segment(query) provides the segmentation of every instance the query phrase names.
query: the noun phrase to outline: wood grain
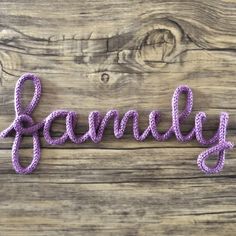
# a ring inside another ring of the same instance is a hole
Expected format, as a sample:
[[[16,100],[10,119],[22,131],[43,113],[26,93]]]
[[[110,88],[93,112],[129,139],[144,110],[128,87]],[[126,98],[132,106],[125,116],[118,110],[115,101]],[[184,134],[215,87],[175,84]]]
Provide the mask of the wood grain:
[[[31,72],[40,76],[43,86],[43,92],[40,103],[33,115],[35,121],[40,121],[55,109],[70,109],[79,113],[79,133],[83,133],[87,128],[87,116],[90,111],[98,110],[105,114],[107,110],[114,108],[119,109],[122,114],[129,109],[137,109],[140,114],[140,126],[143,130],[147,124],[149,111],[159,109],[163,114],[159,129],[164,130],[170,125],[170,100],[175,88],[181,84],[188,84],[194,91],[194,111],[190,119],[181,128],[187,130],[192,127],[194,114],[201,110],[208,114],[208,121],[204,128],[207,136],[212,134],[217,127],[220,111],[227,111],[230,115],[228,139],[235,142],[236,110],[236,80],[236,0],[182,1],[178,0],[136,1],[110,0],[94,1],[58,0],[49,1],[9,0],[0,2],[0,131],[8,126],[15,116],[13,96],[15,83],[21,74]],[[68,144],[57,147],[50,147],[41,137],[42,149],[42,159],[39,167],[33,175],[23,176],[15,174],[11,166],[11,153],[12,137],[0,141],[0,235],[6,236],[11,235],[17,236],[90,235],[142,236],[147,235],[214,235],[234,236],[236,231],[235,150],[228,152],[224,170],[219,175],[207,176],[199,171],[196,164],[197,155],[205,149],[194,142],[183,144],[173,140],[161,143],[150,139],[140,143],[132,140],[130,127],[122,140],[116,140],[109,125],[104,141],[98,144],[87,142],[81,145]],[[30,137],[25,137],[21,151],[23,163],[29,162],[32,151],[32,141]],[[25,104],[32,98],[32,84],[26,83],[23,100]],[[64,120],[58,120],[53,128],[53,134],[57,137],[64,129]]]

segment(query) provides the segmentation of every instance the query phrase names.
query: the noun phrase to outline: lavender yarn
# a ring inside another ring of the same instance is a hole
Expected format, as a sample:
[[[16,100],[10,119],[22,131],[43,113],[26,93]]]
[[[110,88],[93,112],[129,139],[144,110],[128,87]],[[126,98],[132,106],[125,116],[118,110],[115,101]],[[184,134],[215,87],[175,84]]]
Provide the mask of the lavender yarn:
[[[21,76],[17,82],[15,89],[15,110],[16,116],[12,124],[6,129],[0,133],[0,137],[4,138],[8,136],[14,131],[15,137],[12,147],[12,162],[14,170],[20,174],[29,174],[35,170],[40,160],[41,153],[39,135],[39,130],[43,128],[43,134],[46,141],[52,145],[63,145],[68,139],[77,144],[82,143],[89,139],[96,143],[102,140],[104,132],[109,120],[113,119],[114,123],[114,137],[121,138],[124,134],[128,122],[131,118],[133,122],[133,136],[138,141],[143,141],[150,135],[158,141],[165,141],[175,135],[178,141],[184,142],[189,141],[195,138],[201,144],[205,146],[212,146],[198,156],[197,163],[200,169],[207,174],[212,174],[221,171],[224,165],[225,157],[225,150],[233,148],[233,144],[226,140],[227,127],[229,118],[227,113],[223,112],[220,115],[219,127],[214,136],[209,139],[205,139],[202,134],[203,124],[206,120],[206,114],[200,111],[195,117],[195,125],[185,136],[180,129],[180,125],[188,118],[191,113],[193,104],[193,97],[192,90],[186,85],[179,86],[175,91],[172,98],[172,124],[168,130],[164,133],[159,133],[157,129],[157,125],[160,120],[161,115],[159,111],[152,111],[149,116],[149,126],[141,133],[139,129],[138,121],[139,115],[137,111],[131,110],[125,113],[121,120],[119,117],[119,112],[116,110],[109,110],[104,117],[97,111],[92,111],[89,115],[88,119],[89,127],[88,131],[84,134],[80,136],[76,136],[74,131],[77,119],[77,113],[67,110],[58,110],[54,111],[41,122],[35,123],[31,116],[39,101],[41,94],[41,84],[39,78],[32,74],[28,73]],[[23,167],[20,162],[19,150],[23,135],[32,135],[33,139],[33,157],[31,162],[27,167]],[[22,108],[21,99],[21,94],[25,80],[31,80],[34,85],[34,94],[32,100],[25,109]],[[51,127],[54,120],[59,117],[65,119],[66,123],[66,131],[59,137],[55,138],[51,137],[50,132]],[[215,167],[208,167],[205,162],[210,156],[218,153],[218,159]],[[178,108],[179,102],[179,98],[181,94],[186,94],[187,98],[185,107],[183,111],[179,112]]]

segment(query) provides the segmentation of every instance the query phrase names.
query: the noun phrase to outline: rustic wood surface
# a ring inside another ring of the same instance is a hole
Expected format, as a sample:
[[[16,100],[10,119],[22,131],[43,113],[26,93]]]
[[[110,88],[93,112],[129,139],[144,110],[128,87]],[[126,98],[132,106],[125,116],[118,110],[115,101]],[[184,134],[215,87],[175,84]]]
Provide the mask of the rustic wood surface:
[[[147,0],[136,1],[112,0],[89,1],[75,0],[40,1],[24,0],[5,0],[0,2],[0,130],[6,128],[14,118],[13,95],[15,84],[19,76],[26,72],[33,72],[42,78],[43,90],[41,101],[33,116],[36,121],[40,121],[53,110],[66,108],[78,112],[80,116],[79,129],[82,134],[87,128],[87,116],[90,111],[98,110],[104,113],[109,109],[118,108],[122,114],[129,109],[137,109],[140,113],[140,126],[143,130],[147,124],[148,114],[151,110],[158,109],[164,114],[160,127],[163,131],[171,124],[170,102],[174,89],[181,84],[188,84],[194,91],[194,114],[202,109],[210,117],[204,129],[210,134],[217,128],[220,111],[229,111],[230,119],[228,140],[236,142],[236,134],[236,0],[217,1]],[[96,144],[90,142],[80,145],[68,144],[57,147],[50,147],[41,137],[42,147],[42,157],[39,168],[31,175],[23,176],[15,174],[11,166],[11,148],[13,137],[0,141],[0,236],[103,235],[127,236],[156,235],[236,235],[236,154],[234,150],[227,152],[225,168],[219,175],[207,176],[197,168],[196,159],[199,153],[205,149],[196,142],[179,143],[173,139],[167,142],[160,143],[150,139],[141,143],[132,140],[130,128],[123,139],[117,141],[113,136],[109,126],[103,142]],[[32,152],[32,138],[25,137],[21,152],[24,162],[29,162]],[[53,134],[58,135],[64,130],[63,120],[59,120],[53,128]],[[32,98],[32,85],[27,82],[24,99],[25,103]],[[182,126],[183,130],[189,129],[193,123],[191,119]]]

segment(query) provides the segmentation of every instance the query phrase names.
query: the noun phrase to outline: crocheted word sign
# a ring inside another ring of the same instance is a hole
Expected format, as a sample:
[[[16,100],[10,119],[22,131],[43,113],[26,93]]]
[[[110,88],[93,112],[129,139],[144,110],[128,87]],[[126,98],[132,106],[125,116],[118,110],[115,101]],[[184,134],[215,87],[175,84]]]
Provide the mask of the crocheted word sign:
[[[193,97],[192,90],[186,85],[179,86],[174,92],[172,99],[172,123],[169,129],[164,133],[158,132],[157,125],[160,120],[160,111],[151,111],[149,115],[149,123],[147,128],[141,133],[139,129],[138,120],[138,112],[134,110],[128,110],[120,120],[118,110],[109,110],[104,117],[97,111],[93,111],[89,114],[88,119],[89,127],[87,132],[79,137],[75,133],[75,127],[77,118],[77,114],[73,111],[67,110],[57,110],[48,115],[42,122],[36,123],[32,119],[31,115],[38,103],[41,95],[41,84],[39,78],[32,74],[28,73],[21,76],[17,82],[15,89],[15,109],[16,117],[10,126],[0,133],[0,137],[4,138],[8,136],[14,131],[15,137],[12,147],[12,161],[13,167],[17,173],[24,174],[28,174],[35,170],[39,162],[41,153],[39,135],[39,130],[42,129],[45,140],[51,145],[63,145],[68,139],[74,143],[79,144],[84,142],[89,139],[96,143],[101,142],[106,126],[112,118],[114,122],[114,137],[121,138],[124,134],[128,120],[132,118],[133,130],[133,135],[136,140],[143,141],[150,135],[157,141],[164,141],[169,139],[174,135],[178,141],[184,142],[192,140],[194,138],[202,145],[209,147],[199,155],[197,159],[197,164],[202,171],[209,174],[216,173],[223,169],[225,157],[225,150],[233,148],[233,144],[226,140],[227,125],[229,117],[227,113],[223,112],[220,115],[219,128],[210,139],[205,139],[202,132],[203,128],[203,124],[206,119],[206,114],[202,112],[197,113],[195,117],[195,126],[187,134],[183,135],[180,129],[180,124],[188,118],[192,110],[193,102]],[[19,150],[23,135],[32,135],[33,141],[33,157],[31,162],[27,167],[23,167],[20,163]],[[34,87],[34,94],[32,100],[24,109],[21,103],[21,96],[24,83],[27,79],[33,81]],[[56,138],[51,136],[50,132],[53,121],[58,118],[65,118],[66,130],[61,136]],[[207,167],[206,160],[213,154],[218,154],[217,164],[213,167]],[[185,108],[181,112],[178,110],[179,98],[181,94],[186,94],[187,98]]]

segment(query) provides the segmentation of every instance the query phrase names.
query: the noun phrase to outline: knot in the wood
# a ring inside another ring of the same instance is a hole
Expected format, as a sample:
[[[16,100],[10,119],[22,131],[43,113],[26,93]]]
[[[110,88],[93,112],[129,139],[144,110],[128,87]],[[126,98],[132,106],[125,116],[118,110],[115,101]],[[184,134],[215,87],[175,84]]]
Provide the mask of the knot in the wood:
[[[146,63],[162,63],[166,61],[165,59],[169,56],[170,56],[174,49],[176,44],[176,40],[175,37],[172,32],[168,29],[155,29],[149,32],[148,32],[144,39],[143,39],[139,49],[142,60]]]
[[[105,73],[104,72],[101,76],[101,80],[103,83],[107,83],[108,82],[110,77],[109,74]]]

